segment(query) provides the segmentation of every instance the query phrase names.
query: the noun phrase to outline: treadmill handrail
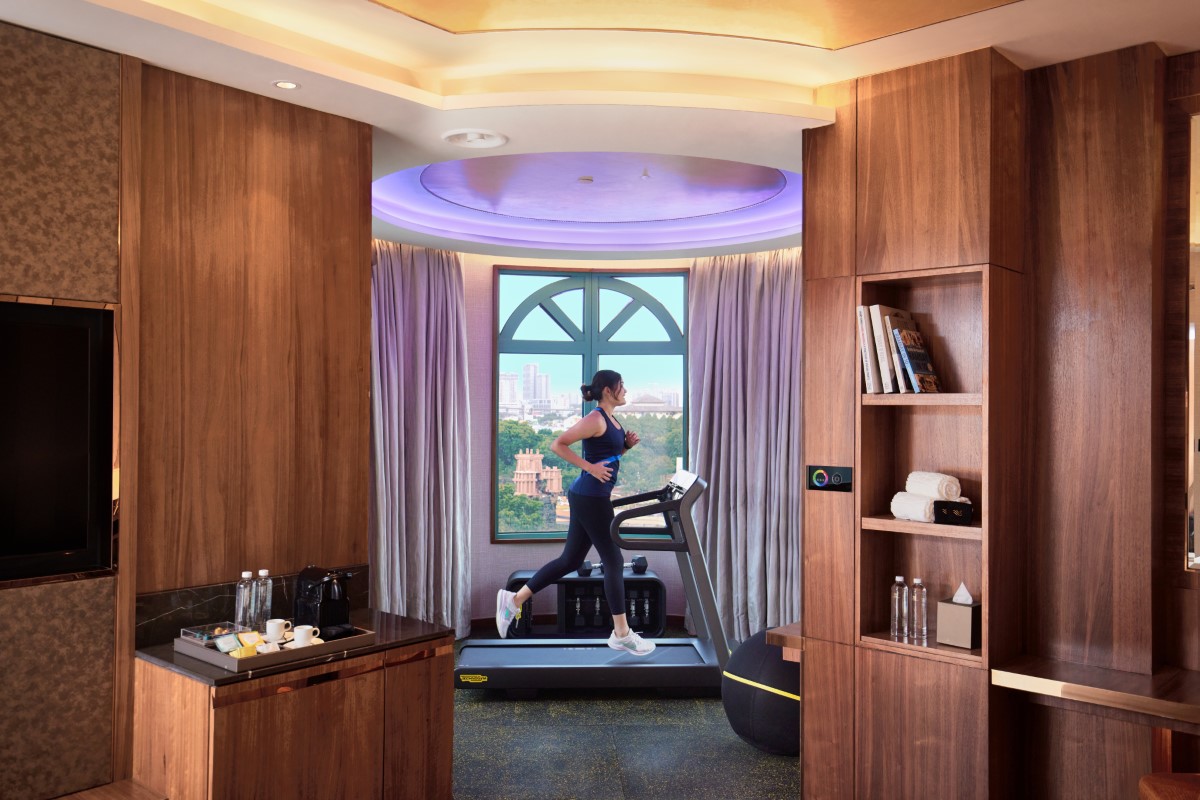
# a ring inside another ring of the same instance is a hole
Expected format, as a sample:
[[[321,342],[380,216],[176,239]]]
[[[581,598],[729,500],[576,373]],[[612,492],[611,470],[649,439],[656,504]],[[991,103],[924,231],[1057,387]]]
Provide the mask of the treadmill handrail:
[[[660,489],[655,491],[643,493],[627,497],[620,498],[611,502],[614,507],[632,504],[632,503],[643,502],[650,500],[657,500],[663,496],[663,490]]]
[[[649,516],[659,513],[664,514],[671,510],[678,510],[680,506],[680,500],[673,500],[653,504],[623,511],[615,516],[610,526],[610,535],[619,548],[658,551],[684,551],[688,548],[686,542],[675,539],[673,533],[670,541],[655,540],[639,540],[635,542],[624,538],[621,534],[621,524],[628,519]]]

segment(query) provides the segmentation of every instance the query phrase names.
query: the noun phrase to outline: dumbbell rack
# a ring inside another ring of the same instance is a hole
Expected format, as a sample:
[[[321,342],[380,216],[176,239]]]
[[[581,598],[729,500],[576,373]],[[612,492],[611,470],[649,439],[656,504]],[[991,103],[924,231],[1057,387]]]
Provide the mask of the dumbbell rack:
[[[509,638],[529,638],[541,636],[556,636],[562,638],[606,638],[612,630],[612,622],[603,584],[603,574],[594,573],[588,577],[572,573],[557,581],[557,620],[554,626],[532,624],[532,600],[524,605],[521,618],[510,628]],[[648,639],[662,637],[666,628],[666,591],[662,580],[651,570],[639,575],[626,568],[624,575],[627,615],[630,627]],[[532,570],[514,571],[508,578],[507,590],[516,592],[535,574]]]

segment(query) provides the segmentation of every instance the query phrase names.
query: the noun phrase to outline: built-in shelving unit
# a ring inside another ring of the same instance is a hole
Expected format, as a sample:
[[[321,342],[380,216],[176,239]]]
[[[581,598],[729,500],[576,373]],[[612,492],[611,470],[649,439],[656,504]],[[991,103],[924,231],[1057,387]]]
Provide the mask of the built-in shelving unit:
[[[936,394],[863,394],[860,390],[856,421],[856,467],[857,627],[860,647],[980,668],[987,667],[990,654],[989,616],[994,610],[993,575],[1006,561],[993,561],[993,531],[1009,523],[1006,516],[1018,500],[1011,495],[1017,484],[1010,474],[998,475],[993,470],[1007,471],[1002,454],[1014,450],[1018,409],[999,406],[1008,403],[1020,375],[1017,368],[1021,349],[1005,321],[1017,306],[1007,304],[1016,294],[1020,276],[1001,267],[984,265],[862,276],[857,278],[857,305],[882,304],[911,311],[926,342],[944,392]],[[890,501],[912,471],[942,472],[958,478],[976,513],[973,526],[955,526],[898,520],[890,512]],[[961,582],[983,605],[982,648],[969,650],[936,643],[937,603],[952,596]],[[896,574],[910,582],[919,576],[928,590],[929,635],[927,643],[894,640],[890,635],[890,587]]]

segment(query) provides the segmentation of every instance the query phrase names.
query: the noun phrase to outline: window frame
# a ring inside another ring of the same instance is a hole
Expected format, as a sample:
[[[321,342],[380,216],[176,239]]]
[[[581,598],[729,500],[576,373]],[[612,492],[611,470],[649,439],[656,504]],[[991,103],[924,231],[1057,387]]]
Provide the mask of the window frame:
[[[521,544],[562,543],[567,532],[522,531],[498,532],[498,511],[499,471],[497,463],[500,377],[499,360],[501,355],[579,355],[582,360],[581,384],[592,375],[601,356],[640,355],[678,355],[682,357],[682,455],[685,469],[689,462],[688,434],[689,412],[688,384],[689,380],[688,345],[690,268],[661,267],[640,269],[590,269],[494,264],[492,281],[493,303],[490,477],[490,540],[492,544]],[[502,329],[500,318],[500,279],[502,275],[561,276],[562,280],[552,282],[530,294],[516,306]],[[680,325],[663,304],[640,287],[617,278],[680,276],[683,280],[684,301]],[[514,346],[512,338],[527,315],[540,307],[572,337],[571,341],[521,340]],[[663,325],[668,334],[667,342],[609,341],[642,307],[648,309]],[[545,307],[541,298],[581,288],[583,292],[582,330],[576,327],[560,309],[558,314]],[[599,294],[601,289],[614,289],[633,299],[602,329],[598,328]],[[596,408],[596,403],[580,398],[581,416]],[[589,295],[589,284],[594,284],[596,290]],[[575,338],[571,329],[580,334],[582,340]],[[663,315],[676,329],[665,324]],[[573,281],[579,285],[561,285]],[[500,350],[506,344],[511,349]]]

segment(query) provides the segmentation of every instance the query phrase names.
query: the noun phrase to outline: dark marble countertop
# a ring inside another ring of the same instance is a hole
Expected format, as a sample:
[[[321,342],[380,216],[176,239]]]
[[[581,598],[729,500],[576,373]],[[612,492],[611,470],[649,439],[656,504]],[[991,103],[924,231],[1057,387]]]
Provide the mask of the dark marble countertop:
[[[137,649],[135,657],[211,686],[222,686],[290,671],[357,657],[394,648],[442,638],[455,634],[452,629],[415,619],[370,609],[351,611],[351,622],[358,627],[376,632],[376,642],[349,650],[323,654],[319,656],[241,673],[230,672],[214,665],[177,653],[172,642]]]

